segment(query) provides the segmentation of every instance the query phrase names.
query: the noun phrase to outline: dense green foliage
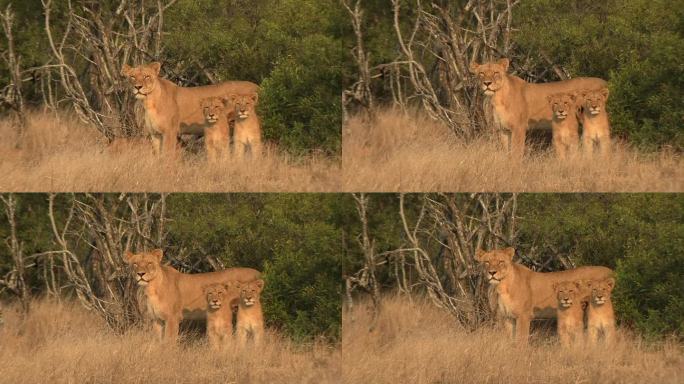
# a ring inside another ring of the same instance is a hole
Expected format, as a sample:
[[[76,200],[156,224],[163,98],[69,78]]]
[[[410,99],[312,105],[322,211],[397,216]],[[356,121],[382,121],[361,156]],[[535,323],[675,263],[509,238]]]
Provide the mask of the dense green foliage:
[[[609,80],[611,93],[609,101],[613,130],[619,137],[623,137],[640,146],[652,147],[668,144],[680,150],[684,147],[682,124],[684,117],[684,70],[680,53],[684,51],[684,9],[667,0],[615,0],[605,1],[577,0],[535,0],[522,2],[516,21],[520,29],[515,38],[523,52],[542,52],[567,69],[575,76],[598,76]]]

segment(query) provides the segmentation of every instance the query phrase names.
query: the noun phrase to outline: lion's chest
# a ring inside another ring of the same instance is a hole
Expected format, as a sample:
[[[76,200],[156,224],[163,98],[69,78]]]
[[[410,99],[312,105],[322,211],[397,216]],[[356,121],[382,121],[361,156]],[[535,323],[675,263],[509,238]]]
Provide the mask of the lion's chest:
[[[498,291],[498,309],[499,315],[506,317],[515,317],[514,312],[515,300],[510,293],[505,289],[503,289]]]
[[[164,303],[163,299],[154,288],[148,288],[146,292],[146,301],[148,313],[154,318],[159,318],[157,319],[163,318],[162,313],[163,315],[164,309]]]
[[[163,130],[161,129],[162,125],[163,116],[155,105],[151,103],[145,103],[145,124],[150,134],[161,134]]]

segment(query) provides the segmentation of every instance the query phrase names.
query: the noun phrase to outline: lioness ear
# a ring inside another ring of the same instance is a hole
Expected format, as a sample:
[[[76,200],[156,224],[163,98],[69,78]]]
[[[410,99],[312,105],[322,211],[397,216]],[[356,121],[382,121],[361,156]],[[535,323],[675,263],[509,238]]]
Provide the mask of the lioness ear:
[[[157,261],[160,263],[163,257],[163,253],[162,249],[156,249],[152,251],[151,250],[150,254],[156,257]]]
[[[478,73],[478,71],[480,66],[479,64],[475,62],[471,62],[469,66],[469,68],[470,72],[474,74]]]
[[[610,277],[604,280],[611,290],[614,288],[615,284],[615,279],[612,277]]]
[[[485,251],[480,248],[478,248],[475,252],[475,259],[480,262],[483,260],[482,258],[485,253]]]
[[[512,261],[513,257],[515,254],[515,248],[511,247],[509,247],[503,250],[504,252],[508,257],[509,261]]]
[[[161,63],[157,62],[153,62],[149,64],[148,63],[148,68],[152,69],[155,73],[157,75],[159,75],[161,67]]]
[[[124,260],[125,258],[126,262],[130,264],[134,255],[134,254],[129,251],[125,251],[124,256]]]
[[[607,100],[607,99],[609,95],[609,89],[607,88],[602,88],[600,91],[605,100]]]
[[[131,74],[132,69],[129,65],[125,64],[124,64],[121,70],[121,74],[124,76],[129,76],[130,72]]]
[[[220,99],[224,105],[224,106],[228,105],[228,103],[232,101],[230,96],[228,95],[222,95],[224,96],[220,96]]]
[[[499,60],[498,63],[500,65],[503,67],[504,72],[507,71],[509,66],[510,62],[508,58],[503,58]]]
[[[255,281],[255,285],[256,285],[258,291],[261,292],[263,289],[265,283],[263,279],[259,279]]]

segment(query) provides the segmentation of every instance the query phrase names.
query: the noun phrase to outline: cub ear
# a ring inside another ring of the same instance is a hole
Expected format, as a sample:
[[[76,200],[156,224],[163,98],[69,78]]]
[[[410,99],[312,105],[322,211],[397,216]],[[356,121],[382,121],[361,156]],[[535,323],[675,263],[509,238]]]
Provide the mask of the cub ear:
[[[263,279],[259,279],[255,281],[255,285],[257,288],[258,292],[261,292],[263,290],[264,286],[265,283]]]
[[[583,289],[583,285],[581,280],[578,280],[574,281],[574,284],[578,290],[582,290]]]
[[[206,285],[202,285],[201,288],[202,292],[206,295],[208,292],[208,290],[211,285],[212,284],[204,284]]]
[[[552,289],[555,293],[557,291],[559,284],[558,282],[554,282],[553,284],[552,282]]]
[[[129,76],[131,73],[132,69],[133,68],[126,64],[124,64],[121,70],[121,75],[125,76]]]
[[[513,261],[512,260],[515,254],[515,248],[511,247],[508,247],[503,250],[507,257],[508,257],[509,261]]]
[[[607,101],[609,94],[609,89],[605,87],[600,90],[600,91],[605,101],[606,99]]]
[[[219,97],[221,98],[220,99],[224,105],[228,105],[229,102],[232,102],[231,97],[233,95],[223,95]]]
[[[251,95],[251,98],[255,106],[256,104],[257,106],[258,100],[258,95],[259,94],[255,93]]]
[[[151,255],[155,256],[158,262],[162,262],[161,261],[163,257],[163,253],[162,249],[155,249],[150,252]]]
[[[506,72],[508,69],[510,62],[508,58],[503,58],[498,61],[498,64],[503,67],[503,71]]]
[[[553,95],[547,95],[547,97],[546,98],[548,103],[551,104],[553,103],[553,97],[554,99]]]
[[[474,74],[478,73],[480,65],[479,64],[475,62],[471,62],[469,66],[469,71]]]
[[[608,286],[611,290],[614,288],[615,284],[615,279],[612,277],[610,277],[604,280]]]
[[[482,262],[483,261],[483,257],[486,252],[480,248],[478,248],[475,252],[475,258],[478,262]]]
[[[236,94],[230,94],[229,96],[228,94],[228,98],[231,102],[235,103],[239,96]]]
[[[125,251],[124,254],[124,258],[126,262],[130,264],[132,261],[132,257],[133,259],[134,254],[129,251]]]
[[[225,282],[224,284],[223,282],[223,286],[226,290],[230,290],[236,285],[230,282]]]
[[[149,64],[148,63],[148,68],[152,69],[155,73],[157,75],[159,75],[161,67],[161,63],[157,62],[153,62]]]
[[[573,102],[575,102],[577,97],[576,93],[574,92],[569,93],[568,95]]]

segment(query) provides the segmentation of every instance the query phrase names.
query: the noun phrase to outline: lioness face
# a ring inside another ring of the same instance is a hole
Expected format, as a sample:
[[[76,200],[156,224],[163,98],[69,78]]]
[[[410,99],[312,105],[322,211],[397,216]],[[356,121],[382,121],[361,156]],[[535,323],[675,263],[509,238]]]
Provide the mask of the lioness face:
[[[478,249],[476,253],[476,258],[481,264],[483,269],[483,273],[489,284],[496,285],[500,283],[505,278],[508,273],[512,263],[512,258],[515,252],[514,248],[502,249],[492,250],[488,252]]]
[[[260,298],[260,294],[263,288],[264,284],[263,280],[259,279],[252,282],[240,285],[240,299],[243,305],[247,307],[252,306],[258,303]]]
[[[567,118],[568,114],[575,112],[575,101],[576,99],[574,94],[561,93],[553,95],[546,97],[552,109],[554,116],[559,120],[563,120]]]
[[[554,284],[554,289],[556,293],[559,305],[560,306],[565,308],[569,308],[575,303],[581,288],[578,282],[563,281],[563,282]]]
[[[612,277],[604,280],[598,281],[591,280],[586,283],[589,289],[591,289],[591,299],[596,305],[601,305],[610,300],[611,296],[612,289],[614,288],[615,281]]]
[[[230,285],[226,284],[217,283],[204,286],[204,292],[206,296],[207,302],[210,309],[220,309],[226,298],[230,289]]]
[[[132,254],[131,252],[125,252],[125,259],[131,267],[136,281],[139,285],[144,286],[157,277],[160,272],[161,268],[160,262],[163,255],[162,249],[157,249],[147,253]]]
[[[228,99],[224,97],[209,97],[201,100],[200,104],[206,121],[212,124],[218,121],[218,119],[221,113],[224,113]]]
[[[509,64],[509,60],[504,58],[499,60],[498,62],[492,62],[483,64],[471,63],[470,68],[471,73],[475,74],[485,95],[490,96],[500,89],[502,88],[504,80]]]
[[[251,113],[253,113],[256,105],[258,101],[258,94],[240,95],[234,94],[230,96],[230,100],[235,106],[235,114],[238,119],[245,119],[249,117]]]
[[[131,67],[125,64],[122,69],[121,74],[127,78],[132,87],[132,90],[136,99],[143,99],[154,90],[158,80],[161,64],[157,62],[154,62],[147,65],[143,65],[136,67]]]
[[[582,99],[582,106],[592,115],[598,115],[601,111],[605,109],[605,105],[608,97],[609,92],[607,88],[603,88],[599,90],[588,90],[582,91],[581,95]]]

